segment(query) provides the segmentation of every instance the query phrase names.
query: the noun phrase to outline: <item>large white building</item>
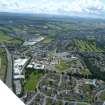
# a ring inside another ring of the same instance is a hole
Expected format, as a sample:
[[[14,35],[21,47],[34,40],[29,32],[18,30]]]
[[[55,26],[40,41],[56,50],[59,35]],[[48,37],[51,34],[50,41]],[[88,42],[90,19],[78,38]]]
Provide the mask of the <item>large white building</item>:
[[[14,80],[25,79],[25,76],[23,75],[14,75],[13,78]]]
[[[26,65],[29,59],[27,58],[28,59],[24,58],[19,58],[14,60],[14,66],[13,64],[14,68],[13,77],[14,81],[15,93],[18,95],[20,95],[22,91],[21,80],[22,79],[26,78],[25,77],[22,73],[23,73],[24,68]]]
[[[14,80],[15,91],[16,95],[20,95],[22,91],[22,87],[21,82],[20,80]]]
[[[33,62],[27,66],[27,68],[31,68],[39,70],[44,70],[45,69],[45,65],[43,64],[38,63],[34,62]]]
[[[15,60],[14,61],[14,75],[21,75],[23,71],[24,66],[27,62],[29,60],[25,58],[24,59],[20,58]]]
[[[43,38],[45,37],[40,37],[32,40],[26,41],[23,43],[23,46],[31,46],[45,39]]]

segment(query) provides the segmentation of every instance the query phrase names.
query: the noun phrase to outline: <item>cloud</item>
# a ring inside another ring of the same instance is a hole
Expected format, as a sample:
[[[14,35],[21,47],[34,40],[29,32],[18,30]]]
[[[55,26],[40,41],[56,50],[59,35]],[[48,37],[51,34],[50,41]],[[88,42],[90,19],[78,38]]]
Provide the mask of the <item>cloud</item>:
[[[6,0],[0,0],[0,11],[15,12],[24,12],[35,13],[39,13],[56,14],[63,14],[67,15],[76,14],[74,15],[82,14],[91,15],[89,14],[98,15],[105,14],[105,3],[103,1],[105,0],[61,0],[63,1],[59,0],[8,0],[10,1]]]
[[[80,0],[79,4],[82,9],[82,12],[90,13],[97,14],[103,13],[105,9],[105,4],[101,1],[103,0]],[[85,2],[82,2],[83,1]]]

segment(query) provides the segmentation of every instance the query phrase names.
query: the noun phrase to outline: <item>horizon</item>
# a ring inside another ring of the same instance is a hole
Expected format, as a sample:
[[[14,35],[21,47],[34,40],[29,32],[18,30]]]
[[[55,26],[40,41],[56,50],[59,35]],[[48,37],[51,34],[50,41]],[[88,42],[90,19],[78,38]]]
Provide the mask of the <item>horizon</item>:
[[[26,0],[28,1],[24,0],[21,1],[17,0],[9,0],[11,1],[4,0],[0,0],[1,4],[0,2],[0,12],[16,13],[35,14],[45,14],[49,15],[64,16],[72,16],[81,17],[98,18],[103,18],[101,19],[105,18],[105,0],[67,0],[61,1],[55,0],[51,1],[53,0],[39,0],[41,1],[35,0]]]
[[[91,16],[93,17],[89,16],[76,16],[62,15],[48,14],[42,14],[38,13],[40,14],[36,13],[23,13],[9,12],[0,12],[0,15],[4,16],[2,17],[7,16],[11,16],[9,17],[13,16],[12,17],[16,16],[20,17],[24,16],[29,17],[35,17],[44,18],[42,17],[46,18],[51,19],[49,18],[54,19],[62,19],[60,20],[65,19],[79,19],[92,20],[103,20],[104,22],[105,18],[103,17],[104,18],[100,17]]]

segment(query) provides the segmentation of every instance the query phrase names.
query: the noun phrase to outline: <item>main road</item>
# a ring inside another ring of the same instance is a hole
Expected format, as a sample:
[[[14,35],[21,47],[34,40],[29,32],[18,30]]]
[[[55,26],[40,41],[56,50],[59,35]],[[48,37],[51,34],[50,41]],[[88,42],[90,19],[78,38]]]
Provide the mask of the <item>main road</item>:
[[[5,82],[9,89],[10,88],[12,90],[13,90],[12,83],[12,73],[13,69],[12,64],[12,57],[7,47],[3,44],[2,43],[2,47],[5,49],[7,57],[7,67],[6,78]]]

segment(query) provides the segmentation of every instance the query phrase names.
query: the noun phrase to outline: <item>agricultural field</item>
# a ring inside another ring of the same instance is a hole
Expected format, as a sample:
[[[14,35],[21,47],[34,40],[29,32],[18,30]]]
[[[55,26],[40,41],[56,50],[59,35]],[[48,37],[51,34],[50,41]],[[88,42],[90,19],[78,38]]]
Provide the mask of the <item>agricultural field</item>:
[[[5,33],[1,31],[0,32],[0,43],[12,43],[13,44],[22,43],[22,41],[20,40],[9,36]]]
[[[96,43],[94,41],[82,40],[74,40],[75,45],[78,49],[80,52],[103,52],[105,50],[101,48],[96,46]]]
[[[6,57],[6,53],[4,49],[0,48],[0,79],[4,81],[5,76],[6,72],[6,66],[7,62]]]
[[[10,37],[6,35],[5,34],[4,32],[0,31],[0,40],[1,44],[3,42],[9,42],[10,39],[11,41],[11,37]]]

